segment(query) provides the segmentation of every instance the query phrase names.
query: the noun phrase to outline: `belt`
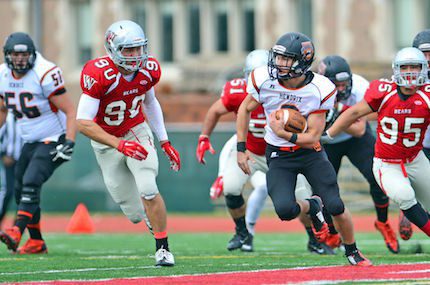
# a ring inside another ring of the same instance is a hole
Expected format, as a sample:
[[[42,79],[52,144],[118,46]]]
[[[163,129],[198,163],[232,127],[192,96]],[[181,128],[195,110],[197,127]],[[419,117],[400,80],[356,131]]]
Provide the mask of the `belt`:
[[[279,148],[281,151],[294,152],[300,149],[301,147],[296,145],[295,146],[287,147],[279,147]]]

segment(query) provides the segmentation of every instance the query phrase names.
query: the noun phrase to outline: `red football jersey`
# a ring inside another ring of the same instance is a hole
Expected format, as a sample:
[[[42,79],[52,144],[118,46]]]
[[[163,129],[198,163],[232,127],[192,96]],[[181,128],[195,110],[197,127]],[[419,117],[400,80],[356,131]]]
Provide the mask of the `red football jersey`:
[[[247,149],[253,153],[259,155],[265,155],[266,143],[264,139],[264,128],[266,124],[266,119],[263,108],[264,107],[260,106],[251,113],[251,117],[249,125],[249,129],[247,137]],[[222,102],[228,111],[237,113],[240,105],[243,101],[247,95],[246,88],[246,79],[237,78],[239,79],[234,79],[228,82],[224,85],[222,94],[221,95]]]
[[[125,135],[131,128],[145,121],[145,117],[141,105],[145,98],[145,93],[158,83],[161,76],[161,70],[158,62],[154,57],[149,57],[145,68],[138,71],[134,79],[130,82],[125,79],[111,59],[107,56],[105,56],[88,61],[83,68],[81,75],[81,87],[84,94],[100,100],[99,110],[94,120],[99,125],[107,132],[118,137]]]
[[[422,148],[422,143],[430,118],[430,84],[423,85],[414,95],[409,96],[405,96],[403,101],[397,91],[397,85],[393,81],[385,80],[375,80],[371,82],[365,94],[364,98],[369,105],[373,110],[378,112],[377,138],[375,146],[375,157],[385,159],[399,159],[406,160],[415,158],[418,153]]]

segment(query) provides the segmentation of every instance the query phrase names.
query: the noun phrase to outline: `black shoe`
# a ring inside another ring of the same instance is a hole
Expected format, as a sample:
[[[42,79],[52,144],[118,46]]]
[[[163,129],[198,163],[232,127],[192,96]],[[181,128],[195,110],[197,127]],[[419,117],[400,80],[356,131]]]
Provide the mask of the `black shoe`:
[[[321,255],[335,255],[335,254],[334,250],[324,243],[320,243],[314,240],[309,240],[307,246],[308,251],[312,253],[315,253]]]
[[[232,239],[228,242],[227,249],[230,251],[235,250],[241,248],[243,243],[242,244],[241,237],[237,234],[235,234]]]
[[[248,234],[243,241],[242,248],[241,246],[241,251],[246,252],[252,252],[253,250],[253,235],[249,234]]]

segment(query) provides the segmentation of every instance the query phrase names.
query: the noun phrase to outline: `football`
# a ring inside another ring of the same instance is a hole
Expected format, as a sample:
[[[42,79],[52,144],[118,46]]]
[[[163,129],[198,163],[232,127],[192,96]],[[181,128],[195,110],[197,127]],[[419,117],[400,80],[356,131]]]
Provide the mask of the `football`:
[[[276,118],[278,119],[282,116],[280,112],[283,112],[284,125],[284,129],[289,132],[296,133],[302,133],[306,131],[307,127],[307,122],[305,117],[298,111],[294,109],[286,108],[288,109],[281,109],[276,111]]]

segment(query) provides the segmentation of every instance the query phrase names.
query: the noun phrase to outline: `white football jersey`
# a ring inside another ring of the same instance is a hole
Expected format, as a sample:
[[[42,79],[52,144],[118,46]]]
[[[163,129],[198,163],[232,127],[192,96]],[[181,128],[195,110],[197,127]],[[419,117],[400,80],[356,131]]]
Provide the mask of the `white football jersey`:
[[[0,65],[0,95],[3,99],[8,109],[12,111],[17,118],[17,124],[20,129],[22,137],[25,142],[50,141],[57,141],[60,135],[66,133],[66,118],[65,114],[56,108],[49,100],[50,96],[60,95],[65,93],[64,83],[61,69],[51,62],[43,58],[39,52],[37,55],[34,67],[30,70],[20,79],[14,78],[11,70],[4,64]]]
[[[342,100],[339,102],[348,106],[352,106],[356,104],[362,100],[366,91],[369,86],[369,81],[366,80],[366,79],[359,75],[353,73],[352,78],[352,85],[351,94],[346,100]],[[351,135],[346,133],[347,132],[343,132],[334,137],[334,139],[329,142],[326,143],[330,144],[339,143],[347,140],[353,137]]]
[[[247,93],[252,95],[255,100],[262,104],[267,119],[265,141],[269,144],[280,147],[289,146],[294,146],[295,144],[277,136],[270,128],[268,120],[270,114],[286,105],[294,106],[303,116],[308,117],[309,114],[316,112],[325,112],[330,109],[333,108],[337,91],[334,84],[327,78],[321,75],[314,73],[311,82],[301,88],[295,89],[288,89],[280,84],[277,79],[273,80],[271,79],[266,66],[255,69],[250,75],[247,86]]]

